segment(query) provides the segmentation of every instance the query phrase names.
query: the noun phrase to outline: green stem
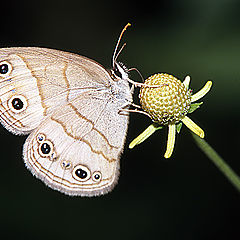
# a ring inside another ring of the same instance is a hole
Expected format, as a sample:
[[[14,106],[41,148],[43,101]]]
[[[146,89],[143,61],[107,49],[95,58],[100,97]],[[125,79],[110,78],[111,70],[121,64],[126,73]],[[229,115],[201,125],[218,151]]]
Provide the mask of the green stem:
[[[240,178],[233,170],[217,153],[204,139],[202,139],[195,134],[193,133],[191,133],[196,143],[200,148],[207,156],[209,159],[213,161],[213,162],[219,169],[237,189],[240,193]]]

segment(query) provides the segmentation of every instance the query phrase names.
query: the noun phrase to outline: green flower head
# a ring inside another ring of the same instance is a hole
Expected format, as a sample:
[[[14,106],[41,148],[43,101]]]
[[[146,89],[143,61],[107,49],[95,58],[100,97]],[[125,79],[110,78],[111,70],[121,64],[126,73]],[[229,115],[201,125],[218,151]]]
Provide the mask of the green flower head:
[[[153,123],[142,133],[130,143],[129,148],[132,148],[141,143],[154,133],[156,130],[161,129],[164,125],[168,125],[168,135],[167,148],[164,157],[167,158],[171,157],[174,148],[176,131],[179,132],[183,123],[193,132],[202,138],[204,138],[204,131],[189,118],[186,115],[196,110],[202,103],[192,103],[203,97],[210,89],[212,85],[212,81],[208,81],[202,89],[193,95],[190,89],[189,91],[190,78],[188,75],[183,82],[179,80],[171,75],[164,73],[160,73],[150,76],[141,87],[139,96],[142,109],[152,119]],[[155,86],[159,85],[159,87]]]

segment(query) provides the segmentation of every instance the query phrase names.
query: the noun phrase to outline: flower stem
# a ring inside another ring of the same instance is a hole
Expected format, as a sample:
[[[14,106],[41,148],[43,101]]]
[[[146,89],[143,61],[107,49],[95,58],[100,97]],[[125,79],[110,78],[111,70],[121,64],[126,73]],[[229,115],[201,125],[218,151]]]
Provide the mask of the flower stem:
[[[191,133],[198,146],[207,156],[209,159],[213,161],[213,162],[219,169],[235,187],[240,193],[240,178],[233,170],[223,159],[223,158],[218,155],[218,154],[206,141],[195,134],[193,133]]]

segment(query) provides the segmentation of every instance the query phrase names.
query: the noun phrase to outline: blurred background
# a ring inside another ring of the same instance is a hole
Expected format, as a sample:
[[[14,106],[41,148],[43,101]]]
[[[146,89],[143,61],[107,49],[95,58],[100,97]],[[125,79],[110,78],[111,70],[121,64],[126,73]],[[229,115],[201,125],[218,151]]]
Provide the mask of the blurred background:
[[[121,159],[121,174],[119,183],[111,193],[101,197],[91,198],[69,197],[48,188],[40,181],[33,177],[25,167],[22,158],[22,146],[26,137],[14,136],[1,127],[0,134],[2,161],[0,180],[1,195],[0,204],[0,221],[1,235],[6,239],[16,238],[21,239],[141,239],[195,240],[206,239],[238,239],[239,233],[240,195],[222,174],[195,144],[186,126],[178,136],[173,156],[168,160],[162,158],[166,147],[167,129],[159,131],[148,140],[130,151],[127,145],[152,122],[147,117],[139,114],[131,114],[129,129],[125,150]],[[114,47],[122,29],[129,21],[132,25],[125,34],[123,40],[128,44],[118,59],[130,67],[137,67],[145,78],[154,73],[161,72],[169,73],[182,80],[187,75],[191,76],[191,87],[195,93],[211,78],[214,84],[212,89],[203,100],[204,104],[190,117],[205,130],[206,140],[226,161],[236,172],[240,175],[240,160],[236,155],[239,144],[239,134],[240,46],[240,0],[200,0],[121,1],[104,0],[100,1],[61,1],[57,0],[27,1],[1,1],[0,28],[0,47],[27,46],[39,46],[74,52],[94,59],[107,67],[111,67],[111,59]],[[133,73],[132,80],[141,81],[140,77]],[[136,91],[135,102],[138,101]]]

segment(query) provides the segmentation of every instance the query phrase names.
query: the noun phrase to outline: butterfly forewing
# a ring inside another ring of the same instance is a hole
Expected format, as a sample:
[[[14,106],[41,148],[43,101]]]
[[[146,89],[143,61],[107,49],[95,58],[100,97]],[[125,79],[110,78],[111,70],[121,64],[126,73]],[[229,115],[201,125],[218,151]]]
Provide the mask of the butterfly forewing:
[[[2,124],[9,130],[17,134],[27,134],[32,130],[37,127],[44,118],[55,110],[55,108],[67,102],[71,92],[71,96],[76,97],[82,91],[94,90],[109,86],[109,79],[108,72],[100,65],[89,59],[78,55],[50,49],[40,48],[6,48],[0,50],[0,106],[1,115],[0,119]],[[1,71],[1,68],[8,65],[8,71]]]

